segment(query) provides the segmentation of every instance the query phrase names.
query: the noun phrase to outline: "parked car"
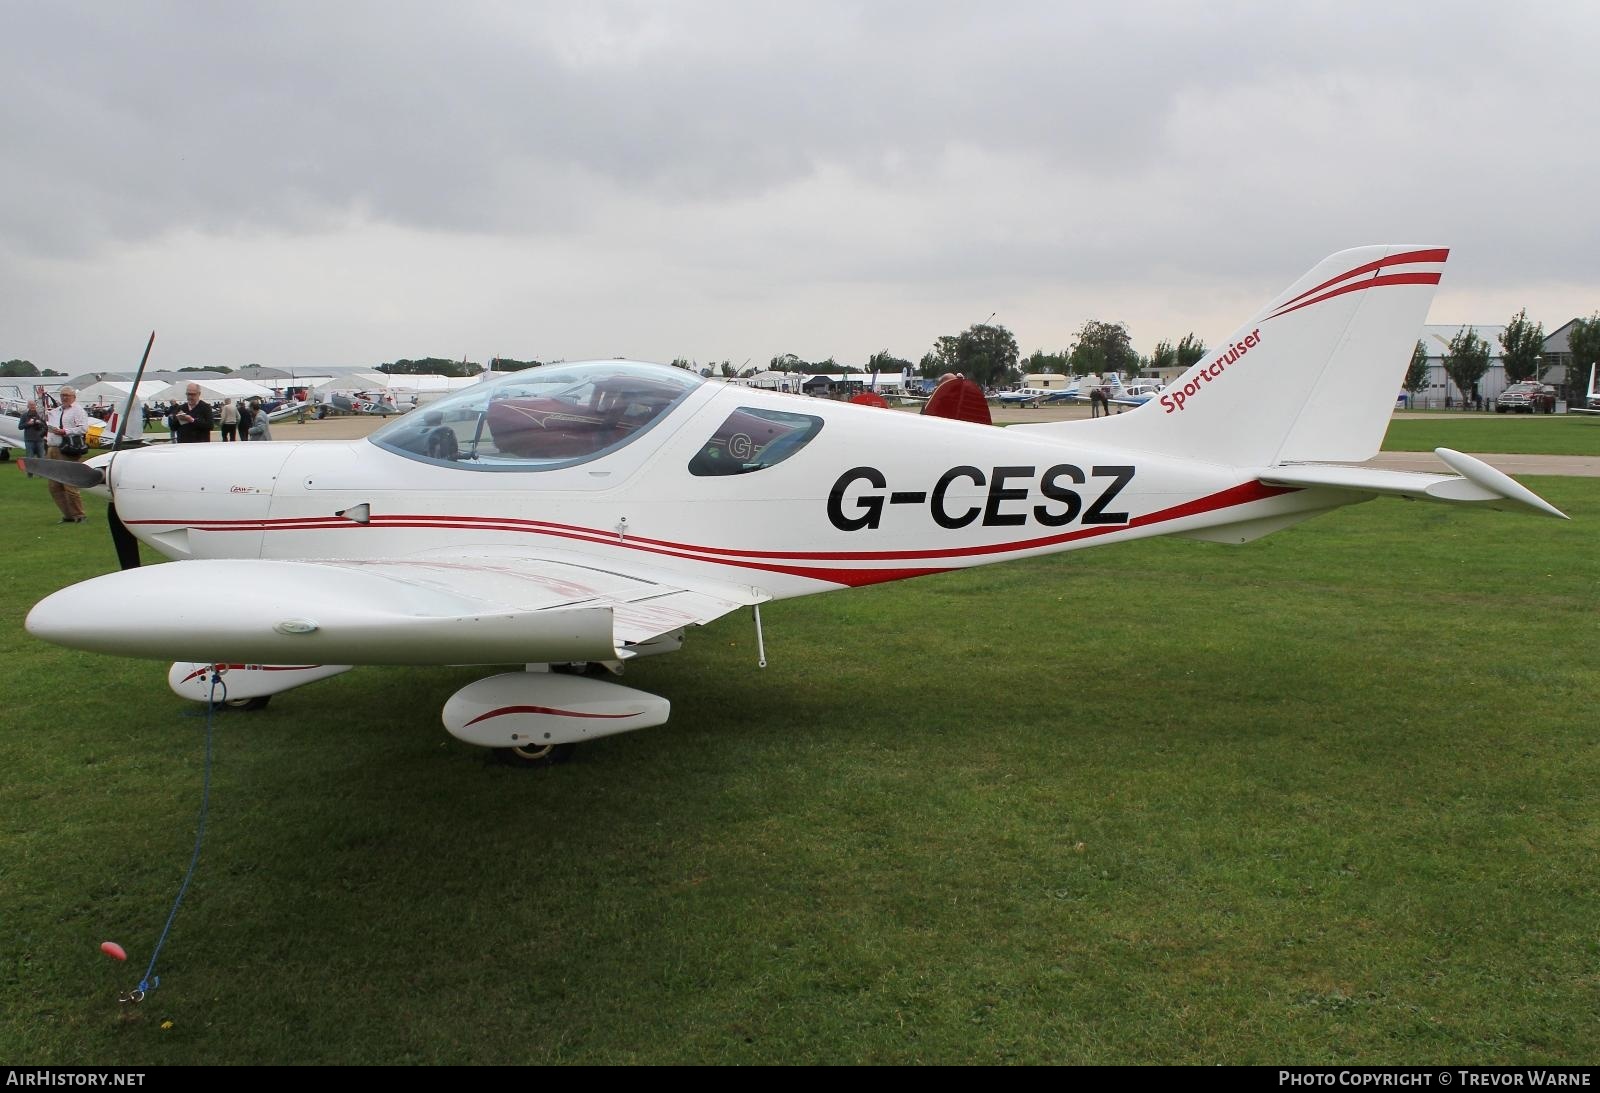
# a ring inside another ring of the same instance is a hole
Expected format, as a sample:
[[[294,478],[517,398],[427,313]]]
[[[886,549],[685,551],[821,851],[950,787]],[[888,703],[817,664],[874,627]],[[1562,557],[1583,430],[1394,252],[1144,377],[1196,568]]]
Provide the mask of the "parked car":
[[[1520,413],[1554,413],[1556,399],[1556,391],[1554,387],[1534,381],[1525,381],[1510,385],[1500,394],[1495,407],[1497,413],[1515,412]]]

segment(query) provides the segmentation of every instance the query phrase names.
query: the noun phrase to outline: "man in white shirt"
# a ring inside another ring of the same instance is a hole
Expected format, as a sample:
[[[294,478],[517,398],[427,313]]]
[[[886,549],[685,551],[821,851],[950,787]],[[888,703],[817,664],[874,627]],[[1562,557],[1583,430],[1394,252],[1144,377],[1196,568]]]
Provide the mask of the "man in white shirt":
[[[77,405],[75,388],[65,386],[59,390],[60,407],[47,416],[49,440],[48,458],[76,461],[82,457],[65,455],[61,451],[62,443],[70,436],[86,438],[90,425],[87,413]],[[61,523],[77,524],[85,521],[85,511],[78,489],[51,480],[48,484],[50,493],[62,514]]]

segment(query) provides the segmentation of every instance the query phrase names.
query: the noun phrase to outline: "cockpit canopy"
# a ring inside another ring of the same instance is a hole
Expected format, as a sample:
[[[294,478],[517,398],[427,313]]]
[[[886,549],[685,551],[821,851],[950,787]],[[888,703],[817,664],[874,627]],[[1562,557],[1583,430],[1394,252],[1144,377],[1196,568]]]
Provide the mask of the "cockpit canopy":
[[[705,380],[683,369],[622,360],[539,366],[466,388],[413,411],[372,433],[372,442],[407,457],[476,470],[526,470],[553,469],[585,462],[621,448],[649,429]]]

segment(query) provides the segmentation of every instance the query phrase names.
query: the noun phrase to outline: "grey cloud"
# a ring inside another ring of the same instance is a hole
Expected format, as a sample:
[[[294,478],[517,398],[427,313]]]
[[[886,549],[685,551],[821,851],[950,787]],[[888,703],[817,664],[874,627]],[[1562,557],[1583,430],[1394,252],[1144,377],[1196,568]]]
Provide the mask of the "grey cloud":
[[[1580,3],[1544,4],[1511,18],[1501,5],[1038,3],[423,4],[12,3],[0,7],[0,147],[0,282],[27,285],[41,315],[73,310],[44,298],[72,278],[39,278],[39,271],[198,233],[227,255],[232,241],[253,237],[322,238],[376,224],[435,239],[411,253],[449,267],[468,238],[511,239],[516,262],[532,267],[583,253],[648,285],[685,277],[735,298],[773,297],[808,286],[886,286],[945,299],[1002,285],[1142,283],[1156,272],[1229,281],[1293,273],[1327,251],[1368,241],[1420,240],[1494,255],[1481,276],[1526,281],[1532,274],[1593,283],[1597,233],[1593,202],[1600,107],[1587,82],[1597,15]],[[559,273],[540,268],[535,284],[560,283]],[[480,275],[518,282],[517,268]]]
[[[186,223],[221,232],[241,225],[312,231],[353,212],[434,229],[561,232],[588,225],[598,213],[580,197],[585,176],[671,204],[752,196],[834,164],[884,186],[930,169],[952,142],[1031,156],[1065,171],[1101,176],[1165,165],[1163,131],[1183,95],[1311,70],[1362,74],[1411,70],[1421,80],[1454,50],[1451,31],[1415,27],[1415,16],[1350,16],[1342,5],[1297,14],[1247,7],[1231,19],[1181,5],[1133,5],[1086,16],[1058,5],[1007,5],[981,12],[967,5],[709,5],[668,10],[682,17],[653,34],[664,15],[656,6],[606,6],[580,20],[567,9],[444,8],[428,5],[110,5],[23,7],[7,58],[30,108],[6,123],[7,145],[37,151],[28,207],[48,206],[64,183],[76,216],[59,218],[53,233],[84,242],[104,234],[138,236]],[[47,243],[36,222],[8,225],[8,232]],[[1401,52],[1396,28],[1429,47],[1420,54]],[[1451,9],[1457,32],[1473,30],[1474,12]],[[610,44],[574,53],[582,35]]]

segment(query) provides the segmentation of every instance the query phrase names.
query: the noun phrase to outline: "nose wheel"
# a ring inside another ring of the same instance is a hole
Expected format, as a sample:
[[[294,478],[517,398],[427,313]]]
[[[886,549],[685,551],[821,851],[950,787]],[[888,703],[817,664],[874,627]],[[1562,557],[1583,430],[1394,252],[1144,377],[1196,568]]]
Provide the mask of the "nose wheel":
[[[569,743],[520,746],[494,749],[496,757],[503,763],[510,766],[525,768],[545,767],[560,764],[569,760],[577,744]]]

